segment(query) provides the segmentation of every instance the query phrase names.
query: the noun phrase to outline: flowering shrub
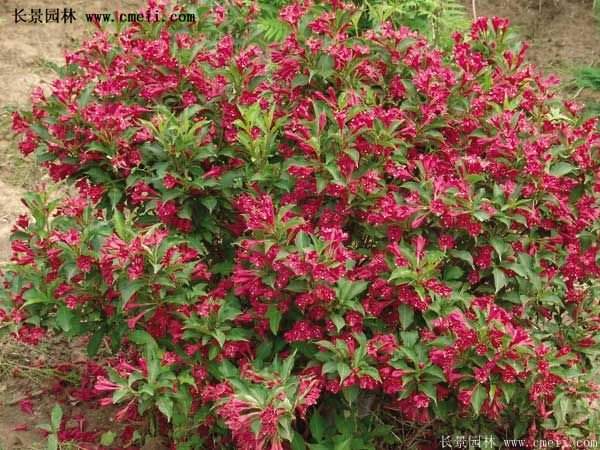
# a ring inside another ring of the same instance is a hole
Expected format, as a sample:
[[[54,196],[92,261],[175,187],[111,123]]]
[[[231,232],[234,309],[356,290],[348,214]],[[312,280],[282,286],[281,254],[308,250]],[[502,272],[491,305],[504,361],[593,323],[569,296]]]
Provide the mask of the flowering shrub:
[[[296,2],[283,7],[278,15],[291,32],[283,41],[263,45],[252,22],[258,11],[250,4],[191,8],[201,20],[192,25],[172,23],[138,24],[112,35],[102,31],[72,55],[50,94],[36,90],[31,111],[14,115],[14,129],[23,135],[21,151],[34,153],[55,180],[67,180],[78,193],[55,201],[43,192],[26,197],[32,218],[20,217],[13,236],[13,264],[4,274],[2,324],[23,341],[36,343],[48,329],[89,338],[88,352],[92,358],[104,340],[115,352],[95,381],[102,405],[119,404],[118,421],[155,418],[155,433],[169,437],[175,448],[304,449],[380,449],[403,442],[393,431],[395,422],[425,430],[419,445],[434,449],[442,433],[464,432],[509,437],[566,439],[595,436],[599,426],[598,393],[600,142],[596,121],[580,119],[577,105],[554,97],[554,81],[524,64],[525,47],[510,49],[505,42],[507,20],[479,18],[467,37],[456,33],[452,52],[437,51],[415,32],[385,24],[374,30],[355,32],[356,9],[346,2]]]

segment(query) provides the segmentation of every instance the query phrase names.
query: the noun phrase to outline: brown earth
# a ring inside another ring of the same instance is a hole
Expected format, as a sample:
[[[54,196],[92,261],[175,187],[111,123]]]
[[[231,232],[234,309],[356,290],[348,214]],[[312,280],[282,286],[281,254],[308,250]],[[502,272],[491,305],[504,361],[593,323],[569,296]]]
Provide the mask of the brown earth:
[[[575,69],[580,67],[600,64],[600,2],[596,0],[598,12],[594,13],[594,0],[475,0],[475,9],[478,16],[494,16],[509,17],[512,29],[518,33],[519,37],[529,43],[528,60],[535,64],[547,74],[554,73],[562,79],[565,95],[576,95],[578,101],[600,101],[600,94],[589,91],[578,93],[572,82]],[[472,13],[472,0],[461,0],[471,15]]]
[[[47,89],[50,82],[56,77],[49,64],[63,64],[65,50],[75,50],[84,37],[96,31],[94,26],[84,21],[83,13],[110,12],[117,9],[124,12],[137,12],[146,1],[142,0],[70,0],[63,2],[48,0],[0,0],[0,261],[6,260],[9,255],[7,251],[8,234],[10,225],[21,211],[19,198],[23,190],[33,188],[41,181],[47,181],[35,166],[31,158],[26,159],[21,156],[18,150],[10,128],[10,115],[12,110],[27,107],[32,89],[41,85]],[[15,23],[15,9],[23,9],[29,15],[32,8],[41,9],[45,15],[45,8],[73,8],[76,19],[73,23]]]
[[[31,90],[39,84],[46,88],[55,77],[48,63],[62,64],[65,50],[74,50],[84,38],[96,29],[85,22],[82,15],[87,12],[109,12],[118,9],[125,12],[137,12],[145,0],[69,0],[62,2],[47,0],[0,0],[0,265],[8,259],[10,247],[8,237],[15,219],[25,209],[20,200],[23,192],[48,181],[30,160],[24,158],[18,153],[17,145],[10,131],[10,113],[16,108],[27,108]],[[36,425],[49,422],[50,412],[55,403],[60,402],[68,415],[84,414],[88,420],[88,430],[104,431],[115,428],[111,421],[112,409],[92,410],[79,402],[54,396],[48,390],[57,379],[46,367],[62,363],[71,363],[81,355],[81,346],[69,345],[65,342],[53,340],[39,349],[23,347],[6,338],[0,338],[0,450],[34,450],[46,448],[43,435]],[[28,14],[32,8],[58,8],[73,8],[77,20],[71,24],[44,23],[40,24],[14,23],[15,8],[22,9]],[[30,398],[33,408],[32,415],[21,410],[20,402]],[[62,446],[64,450],[78,448],[74,446]]]
[[[61,63],[64,51],[73,48],[94,28],[81,18],[83,12],[106,12],[118,9],[129,12],[136,11],[143,0],[73,0],[60,3],[48,0],[0,0],[0,261],[7,261],[9,254],[8,236],[14,220],[24,209],[19,199],[25,189],[34,188],[44,178],[31,161],[21,158],[10,130],[10,110],[27,107],[31,90],[38,85],[47,86],[54,76],[47,63]],[[476,14],[481,15],[509,17],[518,33],[531,44],[529,59],[545,71],[557,73],[565,82],[564,89],[567,94],[578,94],[579,100],[600,100],[599,95],[586,92],[578,93],[569,82],[573,75],[573,69],[582,65],[598,64],[600,60],[600,30],[592,10],[593,0],[475,0]],[[72,362],[79,348],[64,347],[64,343],[56,342],[40,350],[26,349],[4,339],[0,339],[0,450],[43,449],[43,438],[35,428],[36,424],[48,422],[50,411],[56,399],[44,395],[51,378],[44,378],[45,371],[25,370],[40,358],[54,362]],[[72,24],[14,24],[14,8],[24,8],[27,13],[32,8],[52,8],[69,7],[75,9],[77,20]],[[107,413],[91,412],[75,402],[66,405],[71,413],[78,411],[90,416],[99,429],[109,429],[111,424]],[[20,399],[32,398],[34,406],[32,415],[23,412],[19,406]],[[470,13],[472,0],[462,0]],[[27,425],[27,431],[14,431],[20,425]],[[14,368],[15,363],[24,366]]]

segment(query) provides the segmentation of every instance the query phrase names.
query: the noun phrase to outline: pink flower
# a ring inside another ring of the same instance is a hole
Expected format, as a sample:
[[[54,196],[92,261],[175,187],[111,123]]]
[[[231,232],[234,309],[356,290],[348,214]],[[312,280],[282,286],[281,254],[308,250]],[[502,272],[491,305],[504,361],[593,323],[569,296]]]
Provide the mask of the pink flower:
[[[179,182],[173,175],[169,174],[165,174],[163,178],[163,185],[168,189],[172,189],[176,187],[180,184]]]
[[[120,389],[121,386],[111,381],[105,377],[103,376],[98,376],[95,383],[94,388],[98,391],[104,392],[107,391],[114,391],[118,389]]]
[[[455,243],[454,238],[450,235],[441,235],[439,239],[439,245],[441,250],[446,251],[455,247]]]
[[[171,201],[164,202],[158,201],[156,211],[161,220],[165,223],[169,223],[177,213],[178,209],[177,205],[175,201],[169,200]]]
[[[466,406],[470,405],[471,398],[473,391],[474,390],[468,390],[464,389],[466,390],[460,390],[458,395],[458,399],[461,405]]]
[[[430,279],[423,282],[423,286],[435,293],[443,297],[449,298],[452,294],[452,289],[440,281],[435,279]]]
[[[419,235],[412,240],[412,243],[415,249],[415,253],[417,257],[418,260],[422,258],[424,254],[424,250],[427,243],[427,241],[423,236]]]
[[[135,280],[140,278],[144,273],[144,266],[145,264],[144,259],[141,255],[137,255],[132,258],[130,265],[127,270],[128,275],[130,280]]]
[[[19,407],[21,411],[29,415],[33,415],[34,414],[32,401],[29,399],[24,399],[19,402]]]
[[[147,184],[143,182],[139,181],[139,182],[135,184],[131,195],[132,202],[135,204],[140,204],[145,202],[157,196],[159,194]]]
[[[92,257],[84,255],[82,255],[77,258],[77,262],[76,263],[78,268],[84,273],[88,273],[90,272],[95,261]]]
[[[510,20],[506,18],[502,18],[495,16],[491,18],[491,22],[495,32],[502,32],[507,30],[510,24]]]
[[[413,405],[414,404],[416,408],[428,408],[430,401],[429,397],[425,394],[423,393],[417,393],[412,396]]]
[[[272,229],[275,223],[275,214],[273,202],[269,195],[263,194],[257,198],[249,195],[243,195],[238,198],[236,205],[240,212],[246,216],[246,226],[247,230],[251,230]]]
[[[308,321],[299,321],[294,324],[292,328],[284,334],[284,339],[288,342],[296,342],[303,341],[314,340],[322,338],[323,333],[321,329],[317,326],[313,324]]]

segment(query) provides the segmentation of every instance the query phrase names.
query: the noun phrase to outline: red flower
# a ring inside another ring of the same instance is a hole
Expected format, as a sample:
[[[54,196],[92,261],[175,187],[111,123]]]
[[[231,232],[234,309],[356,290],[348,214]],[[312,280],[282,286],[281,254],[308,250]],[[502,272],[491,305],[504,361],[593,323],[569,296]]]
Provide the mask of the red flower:
[[[77,258],[77,266],[81,271],[85,273],[89,273],[90,272],[95,261],[92,257],[84,255],[82,255]]]
[[[134,186],[131,196],[132,202],[135,204],[140,204],[152,199],[159,194],[147,184],[140,181]]]
[[[33,415],[34,414],[32,401],[29,399],[24,399],[19,402],[19,407],[21,411],[29,415]]]
[[[163,178],[163,185],[168,189],[172,189],[178,186],[179,182],[174,176],[170,174],[166,174]]]

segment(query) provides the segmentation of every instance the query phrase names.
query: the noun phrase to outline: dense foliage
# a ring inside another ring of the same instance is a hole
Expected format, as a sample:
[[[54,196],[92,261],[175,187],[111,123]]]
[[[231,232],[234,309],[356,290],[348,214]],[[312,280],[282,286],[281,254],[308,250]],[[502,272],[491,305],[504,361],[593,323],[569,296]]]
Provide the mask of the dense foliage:
[[[577,69],[574,75],[574,83],[577,88],[581,90],[590,90],[591,92],[600,93],[600,67],[592,65],[593,66],[584,66]],[[586,108],[587,113],[593,116],[600,116],[600,102],[596,100],[597,101],[588,101]],[[593,2],[592,9],[599,26],[598,31],[599,32],[598,36],[600,37],[600,2]]]
[[[388,23],[361,32],[359,12],[351,3],[301,1],[284,6],[276,17],[288,31],[279,41],[264,43],[254,4],[238,2],[225,6],[188,6],[200,19],[194,24],[140,23],[114,34],[101,32],[72,54],[50,93],[34,92],[32,111],[14,115],[14,129],[23,135],[21,151],[34,154],[53,178],[77,188],[55,200],[43,191],[25,197],[32,216],[20,218],[14,229],[12,266],[5,271],[0,318],[4,328],[25,342],[36,344],[51,330],[88,338],[91,359],[105,341],[114,354],[95,369],[94,394],[102,405],[120,404],[117,420],[155,419],[153,433],[166,435],[178,449],[381,449],[409,442],[397,429],[420,430],[414,444],[433,449],[443,434],[466,433],[501,437],[593,438],[599,427],[598,396],[600,134],[595,120],[580,119],[577,105],[554,97],[554,81],[524,63],[525,47],[513,49],[506,45],[507,20],[479,18],[468,35],[455,34],[451,51],[436,50],[414,31]],[[131,444],[130,432],[114,441],[121,448]]]

